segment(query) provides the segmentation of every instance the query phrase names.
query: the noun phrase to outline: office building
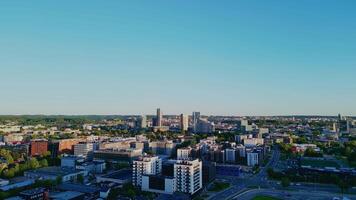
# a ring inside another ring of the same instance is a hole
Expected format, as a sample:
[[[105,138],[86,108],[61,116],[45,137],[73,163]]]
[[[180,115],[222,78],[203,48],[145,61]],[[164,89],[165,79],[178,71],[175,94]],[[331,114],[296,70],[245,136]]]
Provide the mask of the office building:
[[[200,160],[196,159],[197,160],[178,160],[174,165],[174,169],[175,187],[177,192],[187,193],[191,195],[195,193],[201,189],[202,187],[202,163]]]
[[[77,156],[81,156],[88,159],[92,159],[94,148],[94,147],[93,143],[81,143],[74,145],[74,155]]]
[[[135,149],[130,148],[126,149],[103,149],[95,151],[94,152],[94,160],[104,160],[108,162],[118,163],[120,162],[131,163],[140,156],[142,156],[142,149]]]

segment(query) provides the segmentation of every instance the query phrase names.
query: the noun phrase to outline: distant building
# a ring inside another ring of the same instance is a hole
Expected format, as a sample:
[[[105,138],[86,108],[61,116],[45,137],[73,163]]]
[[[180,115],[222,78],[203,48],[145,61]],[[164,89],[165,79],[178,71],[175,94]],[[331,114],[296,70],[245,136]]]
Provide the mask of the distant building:
[[[249,147],[253,147],[259,145],[263,145],[264,143],[264,139],[262,138],[252,138],[248,139],[244,139],[243,144],[244,142],[244,146]]]
[[[23,187],[31,185],[35,183],[35,179],[31,179],[26,177],[18,177],[8,180],[0,179],[1,184],[0,186],[0,190],[3,191],[8,191],[14,189]]]
[[[189,120],[187,115],[181,114],[180,117],[180,126],[182,131],[187,131],[188,129],[189,124]]]
[[[48,199],[48,191],[44,188],[34,188],[36,189],[27,190],[20,192],[20,197],[21,197],[25,200],[44,200]]]
[[[48,141],[46,140],[32,140],[30,143],[30,156],[39,156],[45,154],[48,150]]]
[[[147,128],[147,117],[148,116],[145,115],[141,116],[141,120],[140,127],[143,129]]]
[[[259,153],[257,152],[248,152],[247,155],[247,165],[250,166],[255,166],[259,164]]]
[[[196,133],[198,132],[198,125],[200,118],[200,112],[193,112],[192,117],[193,132]]]
[[[24,174],[25,177],[32,179],[51,180],[55,180],[58,178],[56,177],[61,177],[63,182],[72,181],[76,180],[78,175],[85,175],[85,171],[75,170],[71,168],[51,167],[44,167],[46,168],[41,168],[34,170],[25,171]]]
[[[230,163],[236,163],[236,156],[237,158],[236,153],[237,153],[235,149],[225,149],[225,162]]]
[[[195,133],[213,133],[215,131],[215,127],[214,123],[208,121],[204,119],[200,119],[196,125]]]
[[[177,149],[177,159],[180,160],[186,160],[192,157],[191,155],[192,149],[193,148],[188,147],[186,148],[181,148]]]
[[[176,145],[173,141],[169,140],[165,141],[166,140],[162,141],[158,141],[150,142],[149,144],[149,148],[154,154],[161,155],[171,155],[173,149],[174,149]]]
[[[162,117],[163,119],[162,114],[160,108],[158,108],[157,110],[156,117],[156,121],[157,119],[156,124],[157,122],[156,126],[161,127],[162,125]]]
[[[140,149],[135,149],[130,148],[126,149],[107,149],[94,151],[94,160],[104,160],[108,162],[121,163],[119,162],[131,163],[140,156],[142,155],[142,150]]]
[[[94,143],[78,143],[80,144],[75,144],[74,147],[74,155],[77,156],[82,156],[87,159],[93,159]]]

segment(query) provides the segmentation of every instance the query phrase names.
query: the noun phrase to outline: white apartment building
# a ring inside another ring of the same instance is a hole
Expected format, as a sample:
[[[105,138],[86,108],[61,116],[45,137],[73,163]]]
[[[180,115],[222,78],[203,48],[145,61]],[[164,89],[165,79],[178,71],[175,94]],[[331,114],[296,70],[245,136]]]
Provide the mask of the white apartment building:
[[[137,160],[133,162],[133,174],[132,181],[133,185],[138,186],[142,186],[142,176],[145,175],[156,175],[161,173],[162,167],[161,159],[157,156],[144,156],[146,157],[141,157]]]
[[[193,194],[202,188],[202,163],[200,160],[196,159],[197,160],[178,160],[174,165],[174,174],[176,191],[190,194],[192,195]]]

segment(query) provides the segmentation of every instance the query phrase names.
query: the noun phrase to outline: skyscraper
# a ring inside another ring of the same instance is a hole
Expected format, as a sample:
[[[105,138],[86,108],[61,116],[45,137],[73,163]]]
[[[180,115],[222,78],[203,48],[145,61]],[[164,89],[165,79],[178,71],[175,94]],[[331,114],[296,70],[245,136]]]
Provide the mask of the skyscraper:
[[[141,117],[141,121],[140,125],[142,129],[147,128],[147,119],[146,115],[144,115]]]
[[[156,126],[161,127],[162,125],[162,114],[160,108],[157,109],[156,120],[156,124],[157,122]]]
[[[180,126],[182,131],[187,131],[188,129],[188,116],[183,114],[181,114],[180,117]]]
[[[197,131],[198,125],[200,118],[200,112],[193,112],[192,117],[193,131],[195,134]]]

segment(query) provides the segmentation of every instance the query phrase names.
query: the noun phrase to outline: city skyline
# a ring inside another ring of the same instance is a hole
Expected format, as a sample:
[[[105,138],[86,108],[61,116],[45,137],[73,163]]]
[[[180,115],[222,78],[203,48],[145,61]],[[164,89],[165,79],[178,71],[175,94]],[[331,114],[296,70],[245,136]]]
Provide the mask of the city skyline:
[[[223,4],[211,1],[182,3],[178,1],[142,2],[124,2],[110,1],[102,2],[66,1],[59,3],[44,1],[40,3],[26,2],[0,2],[0,72],[0,115],[17,114],[78,115],[109,115],[154,114],[154,109],[160,107],[164,114],[190,114],[194,111],[199,111],[204,115],[249,116],[302,115],[324,115],[333,116],[339,113],[345,116],[356,116],[356,82],[354,78],[356,71],[356,37],[355,14],[356,3],[352,1],[337,2],[333,1],[276,1],[271,2],[245,1],[227,1]]]

